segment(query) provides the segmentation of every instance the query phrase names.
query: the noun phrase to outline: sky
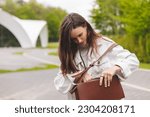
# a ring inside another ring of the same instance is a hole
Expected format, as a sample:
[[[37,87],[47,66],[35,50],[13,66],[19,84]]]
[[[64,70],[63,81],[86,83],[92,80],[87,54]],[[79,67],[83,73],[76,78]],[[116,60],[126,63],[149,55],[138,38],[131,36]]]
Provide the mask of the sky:
[[[94,4],[94,1],[96,0],[36,0],[36,1],[45,5],[48,5],[56,7],[62,7],[60,8],[64,9],[69,13],[74,12],[78,13],[83,16],[86,20],[90,21],[89,14],[90,16],[90,11],[92,8]]]

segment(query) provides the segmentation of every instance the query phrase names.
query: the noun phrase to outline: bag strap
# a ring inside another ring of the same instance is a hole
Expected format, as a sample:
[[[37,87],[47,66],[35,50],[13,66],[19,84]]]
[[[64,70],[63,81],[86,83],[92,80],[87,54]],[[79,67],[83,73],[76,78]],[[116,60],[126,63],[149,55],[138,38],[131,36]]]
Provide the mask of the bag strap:
[[[109,52],[115,47],[119,44],[116,43],[113,43],[101,56],[95,61],[91,64],[90,65],[90,66],[94,66],[95,63],[99,61]]]
[[[83,79],[82,79],[83,77],[82,77],[90,68],[93,67],[96,62],[100,61],[105,55],[108,54],[108,52],[110,52],[115,47],[118,45],[117,43],[114,43],[98,59],[89,65],[87,68],[85,68],[85,70],[84,69],[80,78],[76,79],[76,83],[80,83]],[[81,57],[82,58],[82,56]],[[83,60],[83,59],[82,59]],[[84,62],[84,61],[83,62]]]

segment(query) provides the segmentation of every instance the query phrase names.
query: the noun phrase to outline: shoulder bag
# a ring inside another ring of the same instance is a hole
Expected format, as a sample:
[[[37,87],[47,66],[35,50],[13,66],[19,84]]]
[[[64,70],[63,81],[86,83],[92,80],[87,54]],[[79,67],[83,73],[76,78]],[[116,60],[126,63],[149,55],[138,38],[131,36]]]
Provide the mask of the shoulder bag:
[[[118,45],[115,43],[111,45],[98,60],[94,61],[90,66],[86,68],[79,74],[75,76],[73,77],[75,77],[75,81],[73,81],[77,84],[70,90],[71,95],[73,93],[75,93],[76,99],[79,100],[117,100],[121,99],[125,97],[124,94],[124,92],[121,84],[119,79],[118,79],[117,75],[114,75],[111,83],[109,87],[104,87],[104,85],[100,86],[99,84],[100,80],[100,78],[95,78],[87,82],[83,82],[84,75],[90,68],[94,66],[95,63],[99,61],[109,52],[116,46]]]

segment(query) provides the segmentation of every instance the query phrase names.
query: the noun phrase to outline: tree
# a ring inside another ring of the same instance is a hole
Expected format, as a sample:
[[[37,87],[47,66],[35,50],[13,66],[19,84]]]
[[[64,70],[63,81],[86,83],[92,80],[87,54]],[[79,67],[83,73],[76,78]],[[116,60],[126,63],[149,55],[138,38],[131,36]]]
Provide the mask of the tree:
[[[47,10],[46,14],[47,12],[47,14],[45,18],[44,19],[48,22],[48,26],[50,30],[49,29],[49,34],[51,38],[51,41],[58,41],[59,35],[58,31],[59,33],[59,28],[62,21],[64,17],[64,15],[65,17],[67,13],[61,9],[60,8],[56,8],[48,7]]]
[[[117,37],[116,41],[117,40],[122,45],[127,48],[131,51],[136,53],[141,62],[146,62],[150,63],[150,21],[149,23],[150,16],[150,12],[149,14],[150,8],[150,1],[148,0],[131,0],[133,1],[125,0],[96,0],[96,7],[93,8],[91,17],[93,22],[96,25],[94,26],[102,32],[100,33],[110,36]]]
[[[149,36],[150,30],[150,21],[149,23],[150,16],[150,12],[149,14],[150,8],[150,1],[148,0],[133,0],[129,2],[128,2],[125,0],[120,1],[120,5],[122,9],[123,15],[121,16],[122,21],[125,25],[124,27],[127,33],[125,34],[132,39],[134,43],[130,46],[130,50],[132,47],[132,49],[134,48],[134,50],[138,56],[139,58],[142,62],[146,62],[150,63],[150,34]],[[133,47],[134,45],[135,47]]]
[[[120,10],[118,0],[104,0],[106,1],[102,0],[96,0],[96,7],[94,8],[93,9],[91,14],[92,20],[95,25],[96,28],[100,30],[100,32],[104,34],[111,35],[119,34],[123,33],[122,24],[120,20],[118,20],[118,16],[120,15]]]

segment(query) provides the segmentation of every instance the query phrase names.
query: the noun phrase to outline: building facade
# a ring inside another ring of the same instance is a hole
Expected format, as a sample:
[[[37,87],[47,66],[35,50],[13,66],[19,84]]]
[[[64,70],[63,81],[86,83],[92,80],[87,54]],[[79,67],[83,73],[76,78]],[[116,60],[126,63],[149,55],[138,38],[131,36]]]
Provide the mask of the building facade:
[[[0,47],[18,46],[19,45],[23,48],[32,48],[37,46],[37,42],[41,41],[40,42],[42,47],[46,47],[48,43],[48,33],[47,22],[43,20],[26,20],[20,19],[6,12],[1,9],[0,10]]]

